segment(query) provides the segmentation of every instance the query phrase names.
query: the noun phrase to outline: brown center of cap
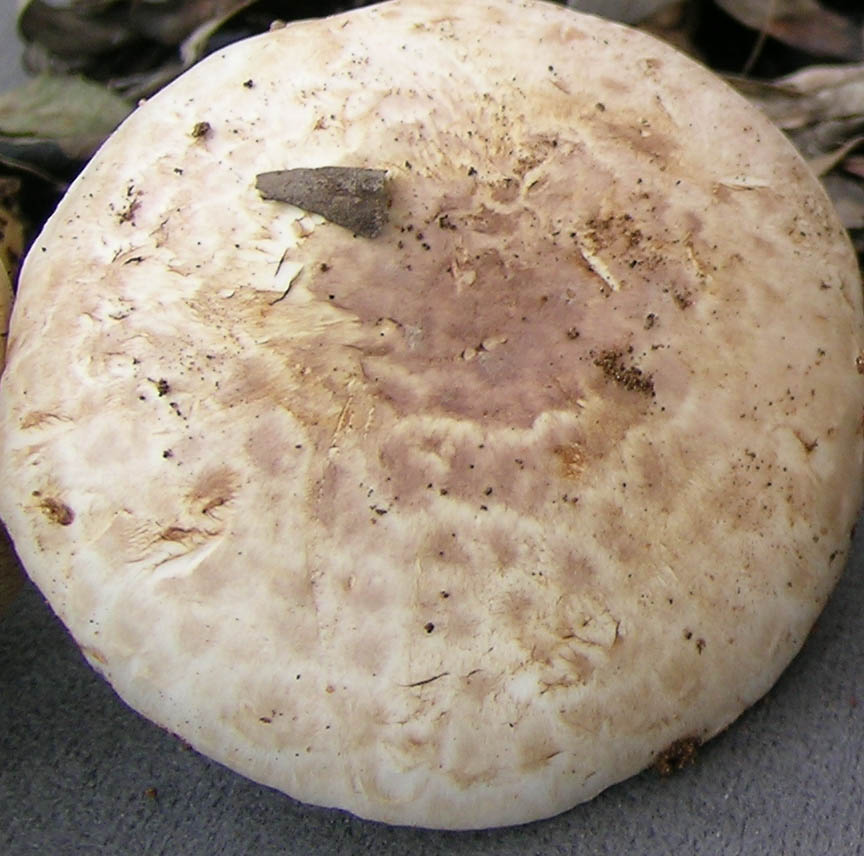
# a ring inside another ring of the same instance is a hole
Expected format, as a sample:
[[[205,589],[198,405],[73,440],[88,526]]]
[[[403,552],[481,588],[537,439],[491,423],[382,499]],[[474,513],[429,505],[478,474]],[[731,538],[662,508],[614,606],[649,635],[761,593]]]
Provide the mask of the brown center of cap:
[[[376,240],[354,238],[324,226],[308,238],[303,257],[316,259],[307,286],[312,295],[338,312],[348,336],[343,345],[358,363],[364,382],[401,415],[421,413],[471,419],[483,423],[529,427],[541,412],[573,409],[592,387],[611,383],[637,397],[640,410],[654,396],[650,372],[639,367],[630,331],[616,331],[628,314],[641,313],[634,327],[643,328],[643,306],[634,306],[632,294],[617,294],[590,265],[584,253],[586,223],[567,211],[559,195],[545,183],[533,189],[517,174],[486,181],[467,173],[463,193],[442,198],[432,179],[405,173],[393,180],[394,206],[390,227]],[[333,349],[332,329],[326,327],[307,341],[306,352],[313,366]],[[606,230],[607,241],[633,227],[632,223],[609,221],[592,228]],[[325,376],[333,369],[319,365]]]

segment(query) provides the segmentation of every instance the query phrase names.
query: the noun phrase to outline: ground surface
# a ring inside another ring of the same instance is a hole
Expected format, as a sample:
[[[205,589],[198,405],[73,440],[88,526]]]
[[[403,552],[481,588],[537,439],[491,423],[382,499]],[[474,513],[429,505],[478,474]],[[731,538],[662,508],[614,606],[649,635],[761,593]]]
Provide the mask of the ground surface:
[[[860,527],[853,557],[840,584],[803,651],[765,699],[701,751],[694,766],[665,779],[650,771],[606,791],[597,799],[551,820],[500,831],[452,833],[390,828],[352,818],[343,813],[304,806],[210,762],[128,709],[86,664],[39,594],[28,585],[0,623],[0,854],[55,854],[59,856],[247,856],[323,856],[374,853],[383,856],[566,856],[684,854],[690,856],[864,854],[864,632],[864,527]]]

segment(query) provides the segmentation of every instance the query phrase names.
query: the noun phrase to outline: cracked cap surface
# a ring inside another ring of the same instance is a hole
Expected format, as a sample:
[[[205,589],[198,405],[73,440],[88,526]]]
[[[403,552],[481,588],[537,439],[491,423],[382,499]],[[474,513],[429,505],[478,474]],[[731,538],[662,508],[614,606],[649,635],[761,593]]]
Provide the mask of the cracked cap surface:
[[[94,665],[130,705],[224,764],[299,798],[393,823],[462,828],[519,823],[557,813],[665,756],[668,747],[708,739],[765,692],[797,651],[842,568],[860,498],[864,382],[855,365],[862,348],[860,283],[854,256],[819,184],[777,130],[710,73],[646,35],[548,4],[503,1],[399,0],[329,19],[294,24],[216,53],[139,108],[95,157],[37,240],[23,270],[0,394],[0,510],[26,567]],[[391,206],[382,234],[371,240],[255,191],[256,174],[319,165],[387,169]]]

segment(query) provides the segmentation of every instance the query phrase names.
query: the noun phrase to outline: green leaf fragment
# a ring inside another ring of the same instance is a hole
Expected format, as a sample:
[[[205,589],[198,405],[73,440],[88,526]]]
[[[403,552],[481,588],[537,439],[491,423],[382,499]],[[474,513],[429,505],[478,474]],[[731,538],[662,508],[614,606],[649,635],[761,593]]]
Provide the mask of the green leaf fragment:
[[[0,95],[0,135],[8,137],[27,137],[55,140],[83,137],[108,136],[132,110],[132,105],[105,87],[80,77],[43,75],[23,85]]]

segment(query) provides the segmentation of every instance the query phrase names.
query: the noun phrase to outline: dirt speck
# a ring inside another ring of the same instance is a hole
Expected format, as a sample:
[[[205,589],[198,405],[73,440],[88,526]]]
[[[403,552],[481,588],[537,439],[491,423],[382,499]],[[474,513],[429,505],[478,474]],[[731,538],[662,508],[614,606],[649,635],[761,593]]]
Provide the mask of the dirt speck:
[[[66,504],[54,498],[46,497],[41,500],[40,507],[51,522],[64,526],[68,526],[74,521],[75,517],[73,510]]]
[[[618,350],[609,350],[603,352],[594,360],[594,364],[602,369],[605,376],[627,390],[639,392],[652,396],[654,395],[654,387],[652,375],[645,373],[635,365],[629,365],[625,363],[623,353]]]
[[[658,774],[665,777],[681,771],[694,763],[702,742],[700,738],[692,736],[679,739],[675,741],[658,755],[654,763],[654,767]]]

